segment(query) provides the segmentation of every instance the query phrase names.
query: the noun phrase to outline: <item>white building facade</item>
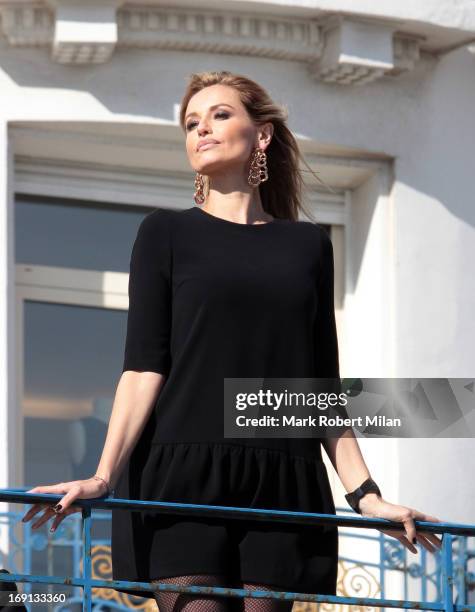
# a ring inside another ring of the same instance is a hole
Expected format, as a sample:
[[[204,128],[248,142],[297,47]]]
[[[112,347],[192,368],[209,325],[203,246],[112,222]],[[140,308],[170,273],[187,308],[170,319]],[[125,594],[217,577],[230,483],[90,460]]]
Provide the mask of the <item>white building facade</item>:
[[[193,205],[193,174],[187,162],[177,111],[189,73],[207,70],[228,70],[244,74],[264,85],[276,101],[288,107],[290,124],[309,164],[334,191],[330,192],[309,175],[307,203],[319,222],[330,226],[335,255],[336,299],[342,377],[470,377],[475,375],[475,278],[470,267],[475,259],[474,144],[475,140],[475,6],[470,1],[420,0],[416,3],[356,0],[227,0],[198,2],[147,0],[0,0],[0,455],[0,488],[50,483],[93,474],[121,366],[127,305],[128,257],[139,220],[155,207],[188,208]],[[473,458],[473,438],[434,439],[361,440],[361,445],[372,474],[388,500],[403,503],[450,521],[475,522],[475,497],[465,468]],[[337,505],[345,505],[341,484],[331,471]]]

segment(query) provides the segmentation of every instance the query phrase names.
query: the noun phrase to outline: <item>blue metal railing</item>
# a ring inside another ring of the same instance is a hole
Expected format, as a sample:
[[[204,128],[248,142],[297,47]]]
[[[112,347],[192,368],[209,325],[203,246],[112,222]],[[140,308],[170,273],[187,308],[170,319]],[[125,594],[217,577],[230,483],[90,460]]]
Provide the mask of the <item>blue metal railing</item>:
[[[91,549],[92,509],[105,509],[152,510],[159,513],[178,515],[215,517],[304,524],[327,524],[368,529],[391,528],[401,529],[401,523],[378,519],[364,518],[358,515],[345,516],[264,509],[244,508],[106,498],[97,498],[88,500],[75,500],[74,505],[81,506],[83,522],[82,534],[83,544],[83,576],[64,577],[15,573],[0,574],[0,581],[32,583],[50,585],[64,585],[80,587],[83,592],[83,611],[92,610],[92,588],[115,588],[142,591],[169,591],[182,593],[237,597],[271,598],[307,602],[410,609],[443,610],[450,612],[475,612],[475,605],[469,605],[464,597],[460,603],[454,601],[454,588],[457,578],[454,574],[453,561],[453,536],[475,536],[475,525],[442,522],[438,523],[416,521],[416,529],[443,535],[441,562],[442,566],[442,592],[439,601],[427,601],[425,592],[421,601],[404,599],[372,598],[355,597],[321,594],[252,590],[225,587],[183,586],[171,584],[92,579]],[[63,495],[53,494],[25,493],[25,489],[0,489],[0,502],[30,504],[39,503],[55,505]]]

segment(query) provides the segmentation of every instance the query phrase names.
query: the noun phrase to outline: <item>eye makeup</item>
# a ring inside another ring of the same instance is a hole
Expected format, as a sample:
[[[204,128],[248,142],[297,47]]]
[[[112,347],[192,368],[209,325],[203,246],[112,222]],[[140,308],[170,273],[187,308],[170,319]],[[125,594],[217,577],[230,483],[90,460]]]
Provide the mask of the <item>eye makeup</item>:
[[[229,112],[227,111],[217,111],[214,115],[214,117],[224,116],[224,117],[226,120],[229,116]],[[188,132],[195,123],[197,123],[197,121],[191,120],[193,121],[189,121],[186,125],[186,131]]]

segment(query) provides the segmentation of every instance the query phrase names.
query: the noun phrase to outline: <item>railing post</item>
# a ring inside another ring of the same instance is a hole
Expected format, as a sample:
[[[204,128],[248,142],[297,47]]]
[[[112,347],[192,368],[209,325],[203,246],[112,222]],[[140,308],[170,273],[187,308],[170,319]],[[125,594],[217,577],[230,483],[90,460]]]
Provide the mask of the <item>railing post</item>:
[[[385,598],[386,589],[385,584],[385,563],[384,534],[380,531],[378,532],[379,540],[379,560],[380,558],[379,568],[380,590],[382,598]],[[383,607],[380,612],[384,612],[387,610]]]
[[[83,520],[79,521],[74,521],[73,536],[73,568],[79,568],[81,564],[81,561],[83,545],[82,538]],[[83,594],[83,588],[81,587],[75,586],[73,592],[77,597],[81,599]]]
[[[83,612],[91,612],[92,608],[91,567],[92,569],[91,550],[91,526],[92,522],[90,505],[85,505],[82,510],[83,522],[83,577],[84,581],[83,596]]]
[[[442,553],[442,580],[443,596],[444,610],[447,612],[453,612],[454,608],[453,588],[454,584],[452,552],[452,544],[453,538],[452,534],[447,532],[443,534]]]
[[[469,595],[468,582],[469,570],[468,565],[467,544],[468,544],[466,536],[457,536],[458,544],[458,550],[456,570],[456,579],[458,595],[457,603],[463,605],[467,604]]]

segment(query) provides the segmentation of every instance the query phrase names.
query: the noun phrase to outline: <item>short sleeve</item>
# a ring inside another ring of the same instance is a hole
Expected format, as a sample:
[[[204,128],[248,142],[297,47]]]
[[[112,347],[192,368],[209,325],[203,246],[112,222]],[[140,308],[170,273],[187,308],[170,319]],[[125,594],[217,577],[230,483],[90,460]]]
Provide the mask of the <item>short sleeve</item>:
[[[315,329],[316,377],[334,379],[335,392],[340,393],[339,353],[334,304],[334,260],[332,243],[328,234],[323,228],[319,227],[320,241],[320,272],[318,282],[318,299]]]
[[[168,211],[156,210],[145,217],[140,224],[131,254],[128,287],[129,305],[123,367],[122,371],[130,370],[141,371],[151,371],[167,375],[171,364],[170,348],[171,322],[171,238]]]

